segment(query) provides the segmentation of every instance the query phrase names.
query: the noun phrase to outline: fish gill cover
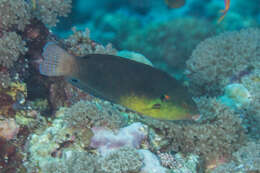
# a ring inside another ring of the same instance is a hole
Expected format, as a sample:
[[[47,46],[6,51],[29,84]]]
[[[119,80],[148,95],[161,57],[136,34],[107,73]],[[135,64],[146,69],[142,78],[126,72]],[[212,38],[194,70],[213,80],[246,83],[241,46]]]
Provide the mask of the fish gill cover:
[[[259,0],[212,0],[208,1],[200,0],[100,0],[96,1],[74,0],[0,0],[0,173],[33,173],[38,172],[65,173],[114,173],[215,172],[260,172],[260,74],[259,31],[260,19]],[[197,107],[198,111],[187,118],[187,111],[191,105]],[[164,119],[180,119],[172,116],[179,114],[184,121],[172,121]],[[49,53],[47,48],[54,45]],[[52,75],[47,77],[41,74]]]

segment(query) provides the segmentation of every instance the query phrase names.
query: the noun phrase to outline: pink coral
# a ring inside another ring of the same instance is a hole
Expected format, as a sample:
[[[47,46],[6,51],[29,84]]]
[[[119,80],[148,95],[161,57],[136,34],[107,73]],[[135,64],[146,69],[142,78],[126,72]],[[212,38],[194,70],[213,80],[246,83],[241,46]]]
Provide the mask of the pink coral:
[[[0,121],[0,138],[2,138],[8,141],[9,140],[13,139],[18,133],[19,131],[19,125],[17,125],[14,119],[7,119]]]

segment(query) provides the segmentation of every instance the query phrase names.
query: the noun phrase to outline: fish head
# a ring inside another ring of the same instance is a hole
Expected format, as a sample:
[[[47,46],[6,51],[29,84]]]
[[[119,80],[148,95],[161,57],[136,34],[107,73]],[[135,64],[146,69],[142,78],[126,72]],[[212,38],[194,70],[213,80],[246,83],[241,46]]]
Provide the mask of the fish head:
[[[186,120],[191,119],[194,115],[198,114],[197,108],[192,104],[184,102],[182,103],[176,103],[176,100],[172,99],[171,99],[170,95],[168,99],[166,99],[162,100],[160,96],[158,96],[158,98],[145,97],[147,96],[127,95],[129,96],[122,97],[120,100],[120,104],[121,104],[135,111],[144,115],[149,116],[156,119],[167,120]]]

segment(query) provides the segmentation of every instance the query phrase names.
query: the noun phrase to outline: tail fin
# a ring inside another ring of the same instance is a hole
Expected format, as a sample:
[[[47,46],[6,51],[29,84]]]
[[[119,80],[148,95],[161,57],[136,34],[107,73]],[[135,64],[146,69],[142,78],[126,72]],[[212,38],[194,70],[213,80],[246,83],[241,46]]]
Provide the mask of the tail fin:
[[[39,70],[42,75],[51,76],[69,76],[74,73],[77,69],[76,65],[76,61],[75,57],[66,52],[66,51],[53,42],[48,42],[44,47],[43,54],[42,54],[44,59],[43,60],[40,64],[39,66]]]

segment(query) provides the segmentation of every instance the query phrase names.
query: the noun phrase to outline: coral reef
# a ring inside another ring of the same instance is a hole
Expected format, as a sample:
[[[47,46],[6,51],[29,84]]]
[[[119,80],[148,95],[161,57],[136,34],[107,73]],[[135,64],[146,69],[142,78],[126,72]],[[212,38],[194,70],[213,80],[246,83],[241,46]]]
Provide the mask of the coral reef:
[[[189,153],[194,153],[202,156],[205,160],[209,161],[221,157],[230,158],[233,152],[237,150],[240,146],[244,144],[246,138],[245,134],[245,130],[242,126],[242,123],[239,115],[235,114],[232,110],[218,102],[215,98],[210,98],[206,103],[205,99],[203,102],[208,105],[204,106],[199,106],[205,110],[200,110],[202,114],[202,123],[182,122],[165,122],[152,119],[144,118],[137,118],[138,121],[144,122],[148,125],[156,130],[159,135],[160,133],[163,139],[168,140],[168,143],[166,143],[161,147],[167,149],[167,150],[180,152],[188,154]],[[203,118],[205,112],[207,112],[206,116],[207,117]]]
[[[22,39],[17,33],[13,32],[3,32],[3,34],[0,41],[0,64],[8,68],[14,65],[12,64],[18,59],[20,55],[24,55],[26,53],[27,49],[25,46],[25,42]]]
[[[33,171],[38,164],[40,169],[44,169],[46,161],[54,161],[58,159],[61,154],[65,152],[67,148],[73,148],[80,152],[86,150],[90,145],[91,140],[94,131],[94,127],[99,127],[117,129],[126,124],[125,120],[119,111],[114,107],[110,103],[101,101],[81,101],[75,104],[69,108],[64,108],[59,110],[56,114],[56,119],[52,123],[52,125],[38,134],[33,134],[28,142],[28,147],[27,149],[30,154],[30,158],[26,164],[27,169]],[[34,164],[33,168],[29,167]],[[48,164],[53,165],[53,164],[48,162]]]
[[[123,126],[127,123],[126,120],[119,111],[108,102],[103,102],[99,100],[95,100],[91,101],[80,101],[69,108],[65,108],[64,113],[64,118],[67,122],[69,127],[85,128],[98,127],[106,127],[112,129],[117,129]]]
[[[199,168],[200,165],[199,156],[195,155],[196,154],[191,154],[185,157],[181,154],[179,153],[172,155],[174,154],[168,153],[164,153],[158,152],[158,157],[160,158],[160,162],[161,162],[163,166],[170,168],[170,171],[168,172],[181,173],[185,172],[196,173],[201,172],[201,170]]]
[[[247,116],[250,120],[247,126],[250,132],[250,136],[257,139],[260,139],[260,71],[257,69],[250,74],[246,76],[242,77],[241,82],[249,91],[251,95],[251,100],[252,100],[247,108],[246,108],[248,116]]]
[[[166,173],[167,169],[161,166],[160,162],[157,157],[157,156],[153,154],[153,153],[148,150],[140,149],[142,150],[139,150],[140,155],[143,157],[144,161],[143,160],[144,164],[144,165],[141,170],[142,173]]]
[[[42,168],[42,172],[47,173],[95,173],[95,169],[96,165],[95,163],[96,161],[96,157],[88,152],[71,150],[66,150],[62,155],[61,159],[52,160],[48,161],[45,162]]]
[[[71,6],[72,0],[35,0],[35,4],[33,4],[32,11],[33,15],[37,17],[40,20],[46,25],[52,27],[50,26],[55,26],[58,21],[58,17],[66,17],[71,10]]]
[[[17,27],[17,29],[22,30],[24,30],[25,26],[30,23],[30,12],[28,3],[26,1],[22,0],[16,1],[18,0],[1,0],[0,3],[0,27],[1,31],[2,29],[6,30],[11,28],[12,27]]]
[[[11,82],[11,79],[9,73],[4,72],[0,72],[0,84],[1,88],[8,88],[6,87],[10,86]]]
[[[164,1],[134,0],[111,1],[89,2],[92,6],[88,6],[88,1],[56,0],[0,0],[0,172],[11,173],[37,173],[154,173],[203,172],[205,167],[209,172],[260,172],[259,146],[260,132],[260,45],[259,29],[250,28],[239,31],[227,32],[202,41],[192,53],[192,51],[200,41],[222,30],[258,25],[260,13],[254,1],[247,2],[240,0],[232,2],[232,8],[221,25],[212,23],[219,17],[216,13],[222,4],[217,1],[190,1],[183,9],[177,10],[167,9]],[[185,61],[190,57],[187,63],[187,75],[190,79],[187,83],[193,94],[198,97],[196,101],[200,114],[184,121],[167,121],[157,120],[140,115],[119,105],[98,99],[70,85],[62,78],[46,78],[38,74],[37,65],[41,61],[43,48],[47,41],[55,41],[75,56],[83,57],[91,53],[112,54],[135,60],[152,65],[151,60],[155,66],[174,73],[176,72],[186,79],[183,74]],[[90,28],[93,33],[88,30],[80,31],[73,27],[72,34],[64,41],[52,35],[53,28],[61,17],[67,16],[71,10],[75,14],[83,13],[83,16],[73,15],[59,27],[65,32],[73,25],[80,25],[76,28]],[[207,96],[218,96],[224,93],[225,99]],[[78,7],[72,8],[75,4],[84,4],[82,8]],[[125,51],[117,52],[110,43],[117,48]],[[230,104],[224,105],[226,99]],[[84,11],[79,12],[78,8]]]
[[[0,115],[6,117],[13,117],[15,114],[15,107],[14,105],[15,103],[22,104],[25,102],[25,99],[27,95],[26,83],[15,82],[11,82],[7,88],[1,88],[0,86]]]
[[[213,169],[212,173],[232,172],[259,172],[260,170],[260,156],[259,158],[260,152],[260,145],[259,141],[254,141],[256,142],[250,141],[252,142],[248,142],[245,146],[241,147],[238,151],[233,153],[233,160],[227,163],[222,164]]]
[[[129,147],[123,147],[119,149],[110,153],[104,157],[99,159],[97,162],[98,168],[97,172],[102,173],[139,173],[140,170],[143,165],[143,159],[136,149]]]
[[[101,155],[105,155],[110,152],[114,150],[118,150],[118,148],[126,146],[129,147],[136,148],[140,148],[140,146],[142,142],[147,136],[147,126],[137,122],[130,125],[119,130],[118,129],[118,133],[114,133],[110,130],[105,129],[101,127],[93,127],[92,130],[94,134],[94,135],[91,139],[90,147],[97,148]]]
[[[252,101],[248,108],[251,113],[252,114],[256,115],[260,117],[260,70],[258,69],[257,69],[250,74],[246,76],[242,77],[241,82],[249,91],[250,94],[251,92],[251,97]]]
[[[247,73],[253,69],[259,69],[260,49],[259,45],[260,41],[259,33],[260,33],[259,29],[249,28],[251,29],[244,29],[240,31],[228,32],[223,33],[217,36],[209,38],[199,44],[193,52],[191,58],[187,62],[187,74],[190,79],[191,92],[192,90],[194,94],[198,95],[209,94],[214,93],[219,91],[232,81],[233,78],[239,77],[243,73]]]
[[[0,120],[0,138],[2,138],[8,141],[9,140],[13,139],[14,138],[15,138],[19,131],[19,125],[17,125],[14,119],[3,119],[5,120]]]
[[[69,52],[74,55],[82,57],[92,53],[101,54],[108,54],[115,55],[117,51],[114,48],[113,49],[111,44],[107,44],[105,47],[92,41],[90,38],[90,33],[89,29],[86,29],[85,32],[81,31],[77,31],[76,28],[72,28],[73,34],[71,35],[66,39],[65,40],[65,44],[67,47]]]
[[[247,88],[246,88],[241,84],[237,83],[233,83],[228,85],[224,88],[224,94],[220,99],[223,103],[235,109],[243,109],[247,108],[250,104],[252,100],[251,96],[252,97]]]

